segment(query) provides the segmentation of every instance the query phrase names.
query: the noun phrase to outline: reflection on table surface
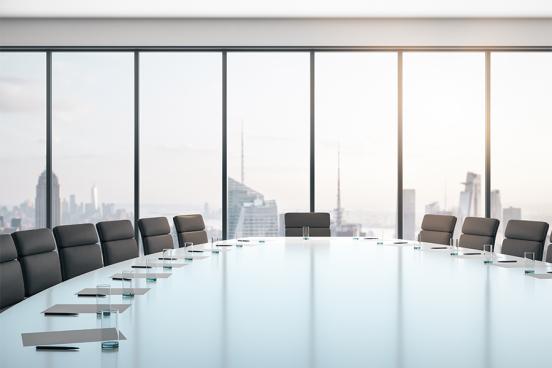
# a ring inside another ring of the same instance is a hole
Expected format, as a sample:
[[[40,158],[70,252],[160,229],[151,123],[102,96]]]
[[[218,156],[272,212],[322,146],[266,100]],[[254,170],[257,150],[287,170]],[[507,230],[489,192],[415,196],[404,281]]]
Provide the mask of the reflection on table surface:
[[[77,317],[44,317],[40,312],[55,304],[93,303],[90,298],[79,298],[75,294],[82,289],[106,283],[121,288],[121,282],[110,280],[110,276],[145,261],[137,259],[106,267],[63,283],[34,296],[0,314],[0,354],[3,367],[146,367],[177,364],[192,367],[470,367],[515,367],[546,364],[549,358],[548,347],[552,337],[552,322],[547,318],[552,302],[552,281],[525,276],[523,268],[504,268],[483,264],[482,257],[453,257],[446,251],[431,250],[431,245],[425,243],[422,250],[414,250],[413,243],[380,245],[374,240],[343,238],[267,238],[263,244],[252,239],[251,245],[211,254],[208,258],[189,261],[189,266],[172,269],[172,276],[150,284],[144,279],[136,279],[135,287],[151,287],[146,294],[127,299],[119,295],[112,295],[112,303],[132,303],[131,307],[119,315],[119,327],[128,340],[121,342],[118,352],[102,352],[99,343],[78,344],[80,352],[37,352],[34,348],[22,346],[21,333],[101,327],[95,314],[82,314]],[[546,273],[548,264],[537,262],[536,273]],[[186,250],[180,249],[175,252],[182,255]]]

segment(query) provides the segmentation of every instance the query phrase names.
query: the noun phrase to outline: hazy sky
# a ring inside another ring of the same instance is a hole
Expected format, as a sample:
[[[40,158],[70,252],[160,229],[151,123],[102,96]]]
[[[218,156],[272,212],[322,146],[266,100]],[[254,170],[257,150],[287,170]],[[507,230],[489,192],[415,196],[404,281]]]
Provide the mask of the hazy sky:
[[[335,207],[337,148],[341,147],[343,205],[350,209],[363,209],[394,214],[396,203],[396,53],[317,53],[316,58],[316,160],[317,210],[329,210]],[[141,136],[142,202],[149,204],[209,204],[220,208],[221,90],[221,54],[207,53],[142,53],[141,58]],[[74,193],[79,201],[88,201],[92,184],[99,187],[100,202],[131,203],[133,196],[133,56],[129,53],[53,53],[53,169],[60,179],[62,198]],[[244,125],[246,183],[279,203],[280,211],[309,209],[309,57],[307,53],[228,53],[228,173],[239,179],[241,126]],[[430,201],[447,202],[448,207],[456,206],[467,170],[484,174],[484,53],[404,53],[404,188],[416,188],[418,212]],[[548,200],[551,119],[552,53],[492,53],[492,187],[501,189],[503,206],[520,206],[527,213],[552,213],[552,200]],[[37,177],[44,168],[45,136],[45,55],[40,53],[0,53],[0,163],[5,174],[0,183],[0,204],[13,205],[34,197]]]

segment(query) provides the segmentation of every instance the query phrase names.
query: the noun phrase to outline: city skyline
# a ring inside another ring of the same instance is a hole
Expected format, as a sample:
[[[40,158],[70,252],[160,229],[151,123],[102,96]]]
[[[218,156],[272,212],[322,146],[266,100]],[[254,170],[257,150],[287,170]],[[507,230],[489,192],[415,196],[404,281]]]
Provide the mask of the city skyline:
[[[397,128],[396,52],[366,53],[329,52],[316,54],[315,210],[331,212],[340,207],[347,221],[368,227],[395,229],[397,216]],[[205,203],[216,213],[222,208],[221,57],[216,53],[141,53],[140,148],[140,183],[141,215],[202,211]],[[52,61],[53,83],[52,115],[52,168],[62,181],[60,196],[71,207],[71,195],[86,202],[93,184],[98,186],[101,201],[132,212],[134,193],[132,54],[126,53],[54,53]],[[476,52],[458,53],[404,53],[404,81],[403,188],[413,188],[416,228],[427,205],[432,203],[447,211],[465,207],[459,203],[458,193],[466,190],[462,176],[467,172],[484,173],[484,54]],[[248,141],[246,183],[270,200],[276,201],[279,212],[309,210],[309,59],[306,53],[274,53],[228,53],[228,176],[240,179],[240,134]],[[527,53],[497,53],[491,61],[493,98],[491,174],[494,190],[500,189],[501,206],[494,202],[498,196],[491,194],[491,207],[502,207],[502,218],[506,208],[520,209],[524,219],[551,221],[547,173],[538,157],[545,157],[549,129],[547,109],[550,55]],[[44,171],[46,146],[45,111],[45,56],[41,53],[0,53],[0,132],[6,143],[0,146],[0,163],[7,174],[0,183],[0,200],[4,227],[11,227],[12,218],[23,227],[36,226],[35,211],[44,212],[36,196],[36,178]],[[340,146],[341,206],[336,205],[336,147]],[[478,203],[464,202],[479,208],[479,215],[483,214],[481,195]],[[512,164],[523,172],[512,177]],[[520,95],[517,91],[535,91],[534,95]],[[221,228],[220,215],[211,222]],[[519,125],[533,127],[520,133]],[[510,70],[529,70],[527,75]],[[537,138],[530,132],[543,131]]]

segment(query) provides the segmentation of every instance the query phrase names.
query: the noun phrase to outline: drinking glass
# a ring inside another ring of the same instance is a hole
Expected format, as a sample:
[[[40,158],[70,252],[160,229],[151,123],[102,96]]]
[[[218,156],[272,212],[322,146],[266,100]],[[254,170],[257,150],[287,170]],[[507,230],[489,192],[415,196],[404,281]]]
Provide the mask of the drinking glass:
[[[483,251],[484,261],[482,261],[486,264],[492,264],[494,260],[494,256],[493,247],[491,244],[484,244],[483,247]]]
[[[302,229],[302,235],[304,240],[308,240],[310,236],[310,227],[308,226],[303,226]]]
[[[111,284],[98,284],[96,287],[96,308],[97,316],[102,317],[102,310],[107,309],[108,312],[111,308]]]
[[[415,241],[414,244],[414,249],[417,250],[423,249],[422,248],[422,243],[418,240],[419,241]]]
[[[123,298],[130,298],[134,297],[134,292],[133,287],[134,277],[133,279],[134,273],[132,270],[124,270],[126,271],[122,271],[122,277],[121,281],[122,285],[122,294]]]
[[[168,270],[172,270],[172,257],[173,257],[172,253],[172,249],[163,249],[162,254],[163,254],[162,259],[163,257],[163,269]]]
[[[533,274],[535,271],[535,253],[533,252],[524,252],[525,270],[525,274]]]
[[[353,240],[359,240],[360,236],[360,229],[357,227],[355,227],[353,231]]]
[[[451,250],[450,255],[455,256],[457,256],[459,253],[458,239],[455,239],[451,238],[450,241],[450,248]]]
[[[383,245],[384,243],[384,232],[382,231],[381,230],[380,237],[378,237],[377,242],[378,245]]]
[[[115,350],[119,348],[119,338],[118,317],[119,311],[116,309],[106,309],[102,311],[101,324],[102,329],[114,328],[116,332],[114,338],[109,337],[105,336],[102,339],[101,346],[102,350]]]
[[[154,266],[153,263],[152,258],[147,257],[145,258],[146,262],[146,282],[156,282],[157,280],[156,276],[154,274],[153,270]]]

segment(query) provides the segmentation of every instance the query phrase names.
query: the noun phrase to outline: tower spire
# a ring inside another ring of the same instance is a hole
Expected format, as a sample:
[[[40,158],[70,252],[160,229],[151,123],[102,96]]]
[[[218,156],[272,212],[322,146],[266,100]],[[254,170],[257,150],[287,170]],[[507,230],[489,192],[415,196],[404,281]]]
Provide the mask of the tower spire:
[[[342,224],[342,214],[341,197],[340,176],[340,145],[338,145],[338,150],[337,155],[338,153],[337,174],[337,198],[336,219],[336,224],[339,228]]]
[[[243,120],[241,122],[241,183],[244,184],[244,130],[243,125],[244,127]]]

